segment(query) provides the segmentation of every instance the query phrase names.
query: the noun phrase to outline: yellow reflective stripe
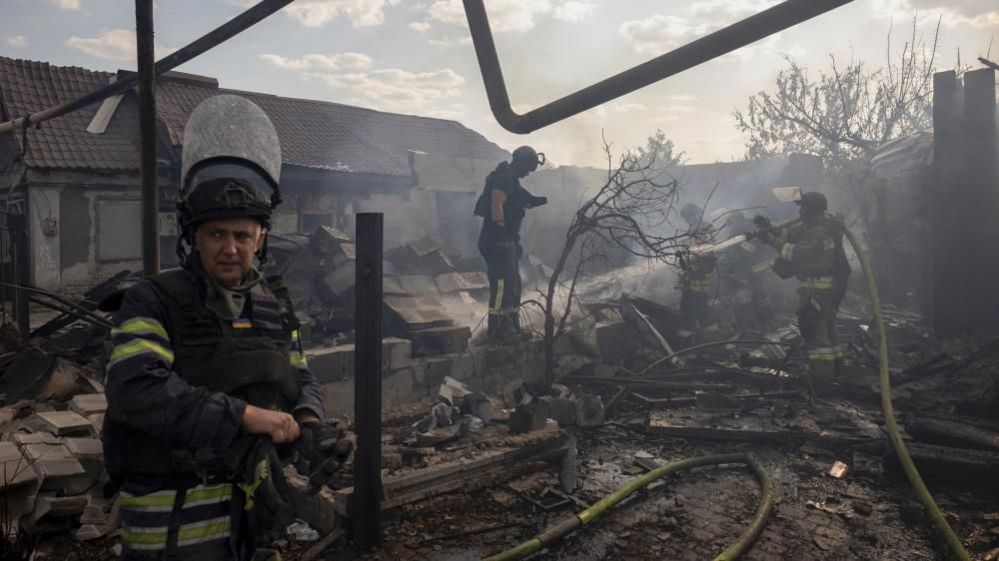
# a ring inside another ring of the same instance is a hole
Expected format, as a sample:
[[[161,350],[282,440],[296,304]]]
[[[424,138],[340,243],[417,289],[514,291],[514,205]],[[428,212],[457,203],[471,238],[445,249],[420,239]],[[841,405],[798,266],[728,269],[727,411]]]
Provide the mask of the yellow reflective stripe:
[[[818,278],[807,278],[799,280],[799,288],[803,288],[824,290],[833,288],[834,281],[832,277],[820,277]]]
[[[190,545],[207,541],[228,537],[230,533],[231,523],[230,517],[226,516],[186,525],[182,525],[178,531],[178,545]]]
[[[833,251],[835,248],[835,240],[831,239],[826,239],[823,243],[824,250],[828,252],[829,251]]]
[[[289,355],[290,357],[290,363],[293,367],[301,369],[308,369],[308,363],[306,358],[303,353],[297,352],[293,352]]]
[[[125,344],[114,347],[109,360],[108,367],[109,368],[122,361],[142,354],[151,353],[155,354],[165,361],[168,366],[172,366],[174,358],[174,353],[160,344],[155,342],[143,339],[136,339]]]
[[[123,529],[121,536],[124,543],[131,546],[155,546],[156,549],[165,547],[167,536],[167,527],[146,528],[136,527],[128,527]],[[149,549],[149,547],[143,547],[143,549]]]
[[[792,260],[794,253],[795,244],[785,243],[780,250],[780,255],[782,259],[788,260]]]
[[[155,319],[142,317],[136,317],[128,320],[123,323],[118,327],[111,330],[111,334],[112,338],[120,334],[139,335],[155,335],[165,340],[169,340],[168,334],[162,324]]]
[[[502,314],[502,304],[503,294],[505,287],[505,280],[501,278],[497,280],[497,287],[496,294],[493,305],[490,309],[490,313],[495,314]]]
[[[138,496],[122,493],[120,498],[122,508],[157,506],[173,506],[176,496],[176,491],[172,490],[165,490]]]
[[[185,508],[207,504],[221,502],[231,499],[232,495],[232,484],[222,484],[211,486],[199,486],[189,490],[186,496],[184,506]]]

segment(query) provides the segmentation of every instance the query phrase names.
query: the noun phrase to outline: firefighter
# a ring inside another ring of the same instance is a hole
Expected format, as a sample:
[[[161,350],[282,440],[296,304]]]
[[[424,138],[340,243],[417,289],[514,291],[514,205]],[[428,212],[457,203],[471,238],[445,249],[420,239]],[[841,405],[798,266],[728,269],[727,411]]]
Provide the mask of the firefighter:
[[[843,225],[840,220],[827,212],[828,204],[825,196],[817,192],[807,192],[794,202],[799,205],[800,222],[788,228],[781,234],[766,229],[760,238],[779,250],[779,256],[772,268],[782,278],[797,277],[799,301],[797,312],[799,329],[808,354],[811,374],[831,380],[838,378],[843,366],[843,354],[839,344],[836,321],[839,306],[845,294],[850,268],[843,246]]]
[[[722,296],[734,319],[733,329],[737,331],[749,329],[765,332],[774,317],[763,285],[762,272],[769,268],[770,261],[765,244],[755,237],[736,245],[724,252],[720,258],[719,268],[723,283]],[[741,211],[736,211],[727,219],[726,234],[728,238],[753,232],[755,228]]]
[[[477,201],[474,214],[483,218],[478,244],[479,251],[486,263],[490,287],[487,334],[492,340],[507,343],[528,337],[521,330],[519,313],[521,296],[521,280],[519,270],[519,260],[523,252],[520,242],[520,229],[527,210],[547,204],[547,198],[532,195],[520,185],[520,180],[545,163],[545,154],[536,152],[531,146],[522,146],[513,151],[511,162],[501,162],[488,176],[482,193]]]
[[[254,557],[257,537],[279,532],[291,518],[277,445],[300,447],[301,466],[311,459],[315,477],[334,470],[350,451],[337,426],[325,422],[323,394],[302,353],[287,289],[278,278],[264,278],[257,266],[266,258],[266,238],[272,209],[280,202],[279,179],[281,159],[277,133],[265,113],[252,102],[231,94],[208,98],[192,112],[184,133],[179,211],[180,237],[177,250],[183,267],[152,275],[125,291],[114,319],[107,383],[108,407],[103,436],[108,473],[121,496],[123,560],[246,560]],[[337,452],[318,457],[320,442],[329,451],[337,444]]]
[[[681,290],[681,304],[682,328],[678,333],[682,338],[691,339],[696,336],[718,331],[718,326],[710,320],[709,295],[712,279],[716,269],[717,259],[713,254],[700,255],[689,252],[679,254],[680,273],[676,287]],[[712,233],[710,227],[703,222],[703,208],[692,203],[686,205],[681,211],[681,217],[688,223],[688,234],[691,238],[693,245],[708,244],[712,242]]]

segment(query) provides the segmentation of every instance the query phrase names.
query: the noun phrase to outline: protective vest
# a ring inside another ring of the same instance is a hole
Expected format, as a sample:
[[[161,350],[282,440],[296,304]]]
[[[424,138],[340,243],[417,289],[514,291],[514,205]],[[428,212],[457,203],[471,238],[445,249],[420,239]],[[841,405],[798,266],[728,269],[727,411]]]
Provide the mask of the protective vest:
[[[519,240],[521,226],[526,215],[526,210],[542,205],[543,198],[534,196],[523,187],[508,162],[501,162],[487,177],[485,186],[476,203],[474,215],[484,218],[482,236],[490,236],[496,232],[491,231],[500,227],[493,223],[491,210],[492,192],[497,184],[504,184],[508,186],[506,200],[504,204],[504,217],[507,231],[514,240]]]
[[[176,268],[149,278],[160,294],[171,326],[170,339],[174,354],[173,371],[193,386],[228,394],[263,408],[290,411],[298,400],[300,389],[297,372],[291,364],[289,343],[292,331],[298,327],[283,282],[275,277],[250,288],[251,321],[226,321],[203,305],[200,289],[192,283],[192,272]],[[211,472],[222,469],[220,459],[212,457],[208,452],[162,442],[143,432],[108,420],[104,437],[115,442],[105,449],[123,452],[120,457],[106,457],[110,475],[175,476],[182,473]]]

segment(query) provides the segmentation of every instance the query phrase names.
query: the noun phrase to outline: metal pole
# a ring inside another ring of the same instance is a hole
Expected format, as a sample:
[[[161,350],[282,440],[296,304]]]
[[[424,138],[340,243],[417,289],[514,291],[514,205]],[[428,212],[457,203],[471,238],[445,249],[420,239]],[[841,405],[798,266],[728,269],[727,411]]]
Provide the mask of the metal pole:
[[[361,550],[371,550],[381,542],[380,514],[381,510],[381,415],[382,337],[382,285],[383,217],[382,213],[358,213],[356,225],[355,351],[355,429],[357,434],[354,472],[353,515],[354,542]]]
[[[469,26],[489,102],[495,118],[508,131],[520,134],[529,133],[701,64],[853,1],[849,0],[788,0],[653,59],[522,115],[512,109],[485,9],[484,0],[463,0]]]
[[[162,74],[198,56],[233,37],[290,4],[293,0],[262,0],[262,1],[200,38],[164,58],[156,63],[156,74]],[[31,114],[28,118],[31,124],[37,124],[69,113],[98,102],[111,96],[123,93],[135,86],[139,77],[135,74],[120,77],[115,83],[105,86],[71,101]],[[22,117],[0,124],[0,135],[24,127],[26,118]]]
[[[135,0],[137,45],[139,122],[140,142],[140,160],[142,195],[142,226],[143,270],[145,275],[149,276],[159,272],[160,255],[158,222],[159,218],[159,196],[157,182],[156,133],[155,77],[153,0]]]

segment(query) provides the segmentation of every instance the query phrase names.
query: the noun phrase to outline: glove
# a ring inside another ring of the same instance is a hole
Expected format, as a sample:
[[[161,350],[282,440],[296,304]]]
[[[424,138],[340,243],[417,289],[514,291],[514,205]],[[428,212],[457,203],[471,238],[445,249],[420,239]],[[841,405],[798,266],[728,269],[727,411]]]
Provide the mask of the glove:
[[[536,196],[530,195],[527,200],[527,208],[534,208],[546,205],[548,201],[547,197],[541,196]]]
[[[281,462],[274,444],[268,439],[252,435],[244,435],[237,440],[227,453],[224,460],[233,472],[242,476],[237,484],[245,496],[244,509],[247,513],[252,532],[262,544],[283,536],[286,528],[293,520],[293,509],[288,501],[291,495],[291,489],[284,475]]]
[[[298,458],[294,465],[300,473],[309,477],[310,490],[315,491],[333,481],[348,461],[354,447],[351,434],[335,422],[311,422],[300,423],[301,435],[296,445]]]

